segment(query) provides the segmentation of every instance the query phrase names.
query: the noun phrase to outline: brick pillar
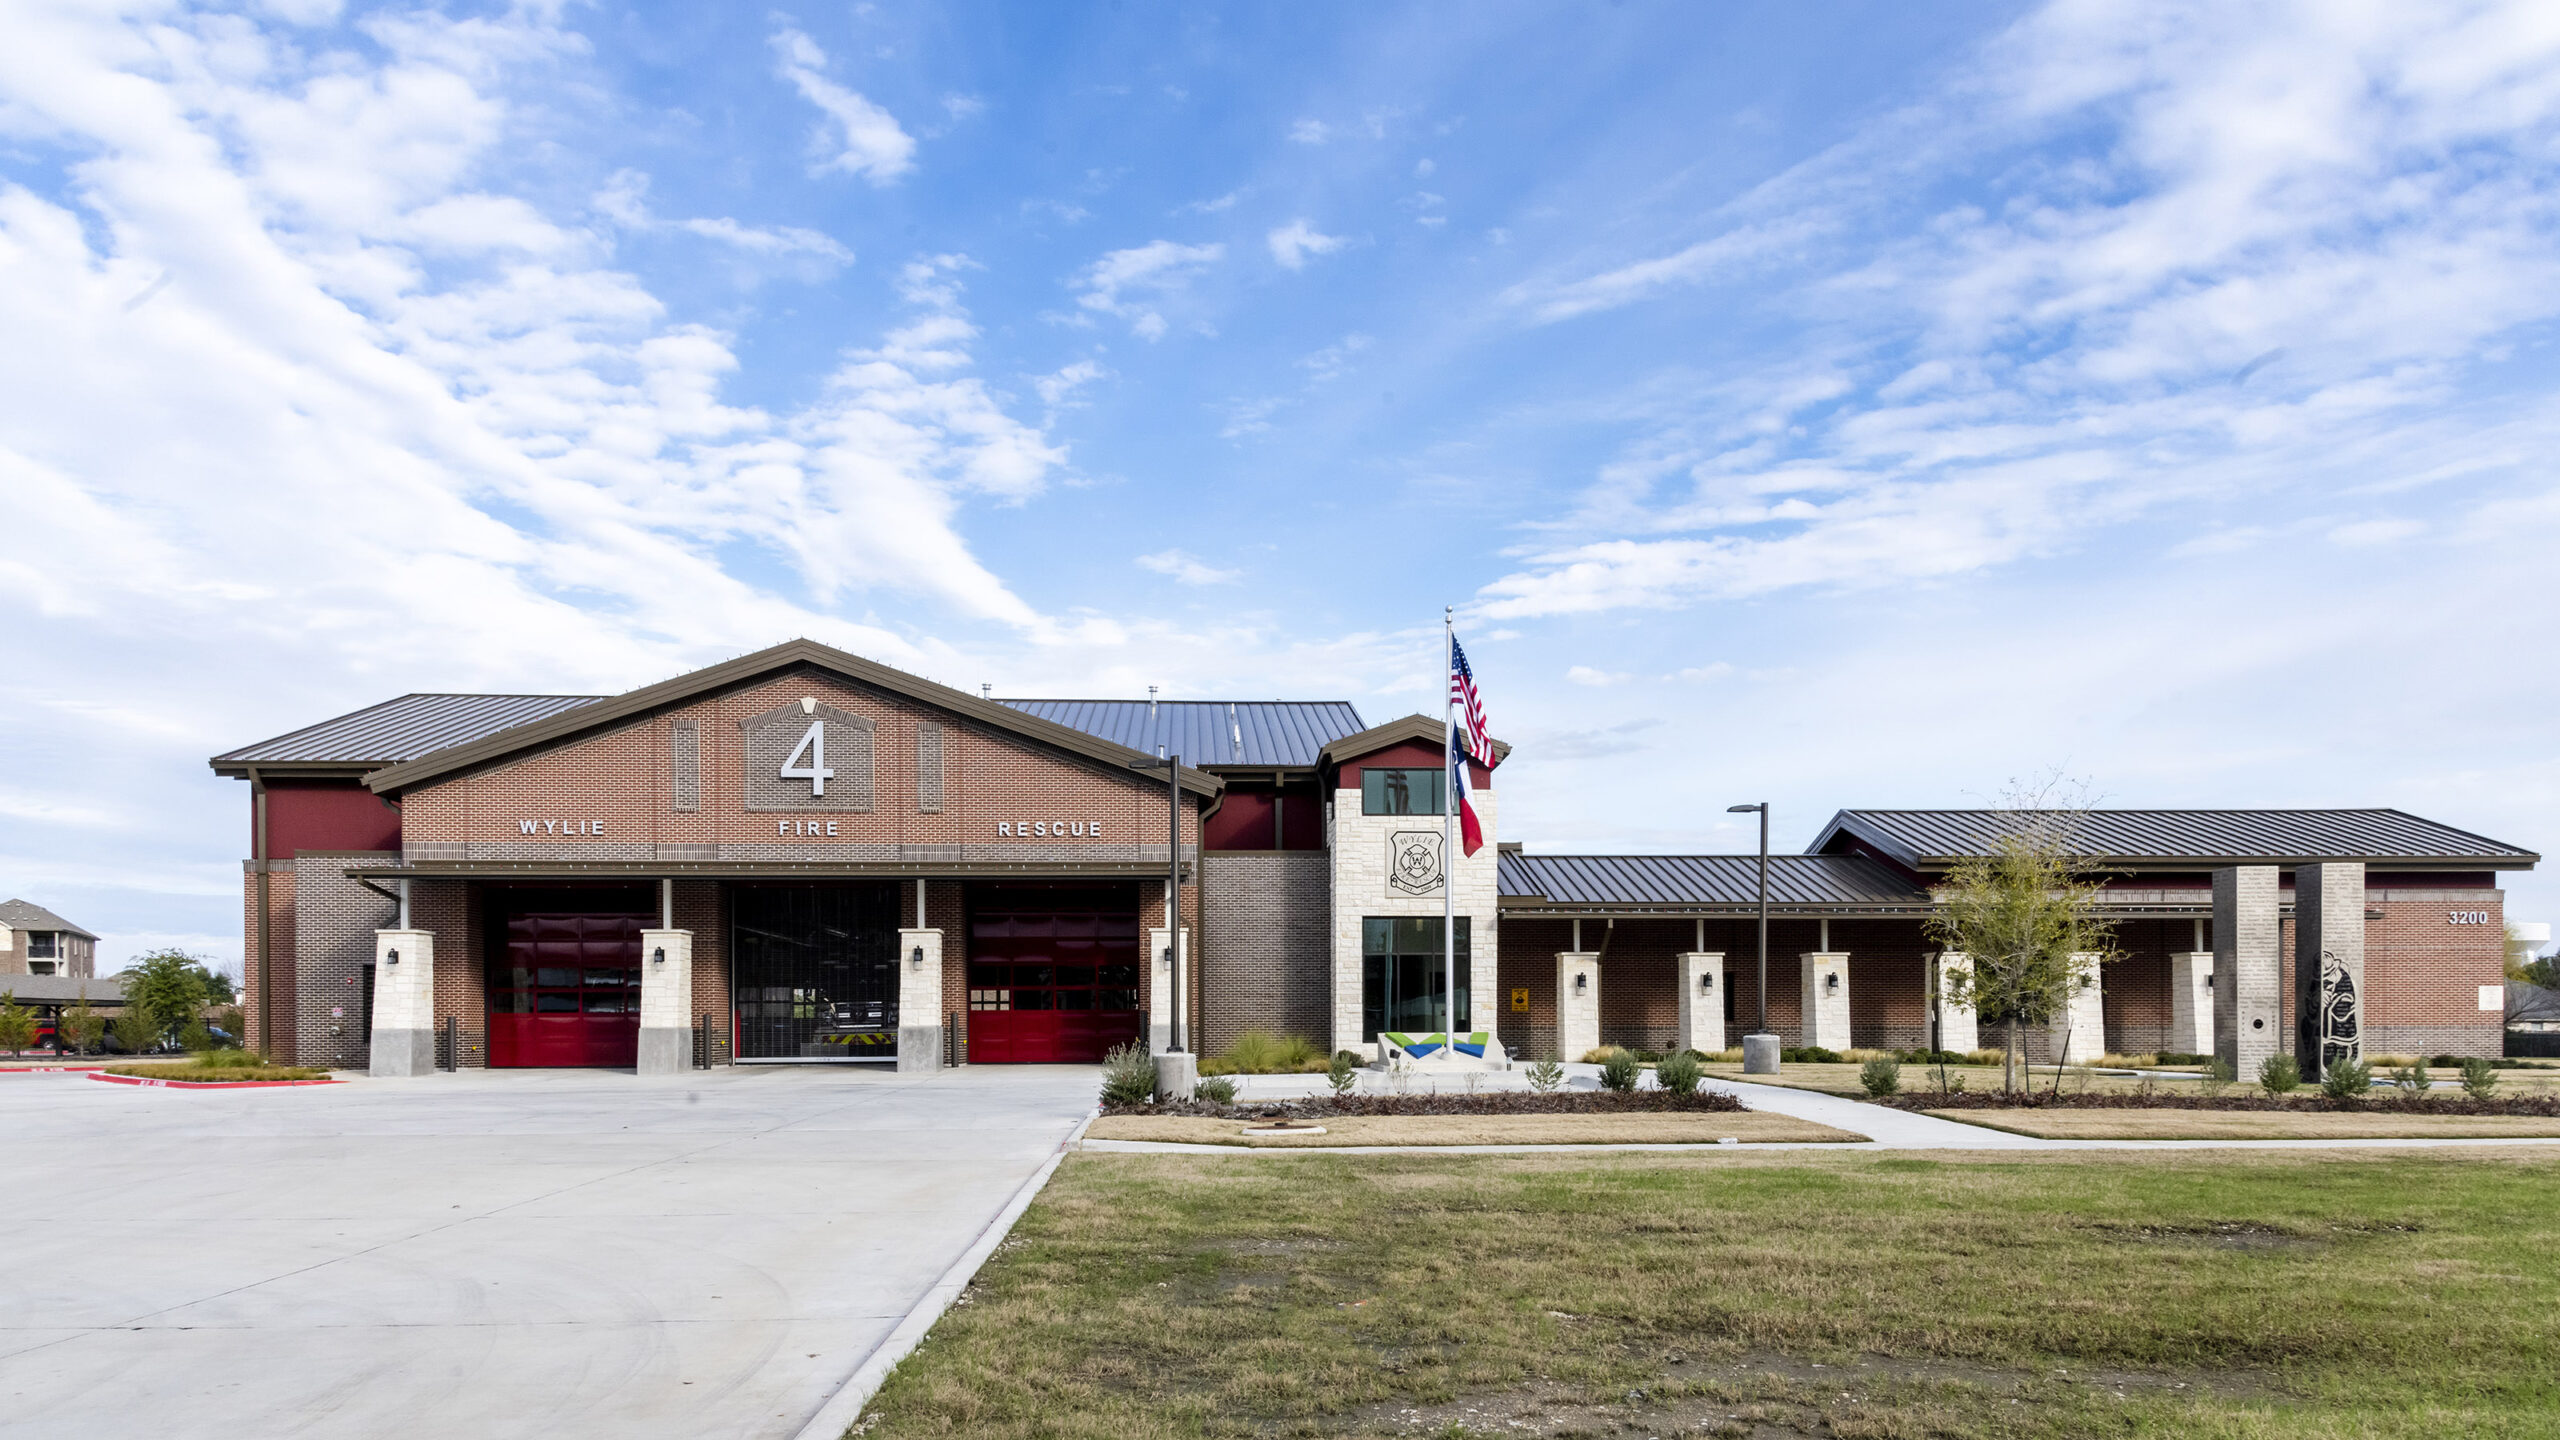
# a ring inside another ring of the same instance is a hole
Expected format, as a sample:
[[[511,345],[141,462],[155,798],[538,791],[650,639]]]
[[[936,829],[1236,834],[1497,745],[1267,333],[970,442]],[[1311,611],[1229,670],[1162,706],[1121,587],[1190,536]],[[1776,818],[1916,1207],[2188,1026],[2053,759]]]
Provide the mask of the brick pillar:
[[[2213,872],[2214,1026],[2215,1054],[2243,1081],[2254,1080],[2259,1064],[2283,1048],[2278,945],[2278,871],[2274,866],[2235,866]]]
[[[677,1075],[692,1069],[695,1014],[693,1003],[693,931],[677,929],[644,929],[641,933],[641,971],[640,1022],[636,1063],[639,1075]]]
[[[434,1074],[436,1069],[434,932],[414,929],[376,930],[376,979],[370,1047],[369,1074],[379,1077],[405,1077]]]
[[[2296,1052],[2306,1079],[2317,1079],[2334,1063],[2362,1058],[2366,889],[2363,864],[2348,862],[2305,865],[2296,870],[2296,918],[2295,993],[2297,1011]]]
[[[942,1067],[944,1040],[942,997],[944,992],[942,969],[943,933],[940,929],[904,929],[900,932],[896,961],[899,980],[899,1017],[897,1070],[902,1073],[935,1071]]]
[[[2105,1053],[2101,968],[2091,955],[2073,955],[2076,978],[2062,1014],[2056,1018],[2051,1041],[2057,1059],[2087,1064]]]
[[[1850,991],[1846,952],[1820,951],[1801,953],[1802,995],[1800,1044],[1839,1051],[1850,1047]]]
[[[1677,957],[1678,973],[1677,1045],[1712,1055],[1726,1048],[1724,1017],[1724,991],[1727,983],[1722,952],[1685,952]]]
[[[1937,1048],[1961,1054],[1981,1047],[1977,1009],[1968,1001],[1959,1002],[1949,998],[1951,980],[1971,974],[1969,957],[1962,952],[1944,951],[1927,959],[1930,1004],[1934,1007],[1938,1023]]]
[[[2215,1051],[2214,953],[2210,951],[2174,952],[2170,957],[2172,1014],[2166,1049],[2175,1053],[2213,1055]]]
[[[1557,952],[1555,1049],[1558,1060],[1573,1063],[1600,1044],[1599,1026],[1601,986],[1599,957],[1596,952]]]

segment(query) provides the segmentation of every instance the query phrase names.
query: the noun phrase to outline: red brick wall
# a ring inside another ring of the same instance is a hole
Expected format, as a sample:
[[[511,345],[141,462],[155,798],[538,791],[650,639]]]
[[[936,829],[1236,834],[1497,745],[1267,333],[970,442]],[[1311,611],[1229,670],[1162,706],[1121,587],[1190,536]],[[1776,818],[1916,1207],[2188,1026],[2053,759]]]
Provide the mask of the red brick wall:
[[[2478,987],[2504,984],[2504,896],[2494,888],[2424,889],[2425,881],[2405,882],[2395,877],[2388,888],[2369,891],[2368,909],[2384,912],[2366,920],[2365,1047],[2368,1054],[2408,1053],[2498,1056],[2503,1050],[2503,1013],[2478,1010]],[[2448,912],[2489,912],[2488,925],[2449,924]]]
[[[268,886],[266,915],[259,915],[260,861],[244,861],[242,905],[244,945],[242,973],[250,994],[244,1004],[245,1045],[266,1047],[275,1059],[287,1059],[298,1054],[295,883],[290,861],[265,867]],[[268,979],[274,994],[262,994],[259,956],[262,930],[268,947]],[[261,1030],[263,1018],[272,1011],[272,1034]]]

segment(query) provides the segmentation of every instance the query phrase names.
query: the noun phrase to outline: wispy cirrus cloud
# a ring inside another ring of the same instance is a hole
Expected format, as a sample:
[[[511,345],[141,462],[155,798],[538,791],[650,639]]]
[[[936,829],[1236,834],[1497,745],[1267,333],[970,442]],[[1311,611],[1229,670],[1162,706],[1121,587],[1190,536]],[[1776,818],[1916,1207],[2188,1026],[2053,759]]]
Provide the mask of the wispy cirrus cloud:
[[[827,77],[827,54],[807,34],[787,26],[770,37],[780,74],[827,118],[812,133],[810,144],[813,166],[820,171],[834,170],[865,178],[877,185],[889,183],[912,170],[916,142],[886,109]],[[946,108],[955,120],[976,113],[975,102],[964,99],[960,109]]]
[[[1231,583],[1242,577],[1238,570],[1216,568],[1181,549],[1170,549],[1137,557],[1135,562],[1139,567],[1189,585],[1209,585]]]
[[[1267,232],[1266,243],[1274,261],[1290,271],[1303,269],[1309,257],[1329,254],[1341,249],[1347,242],[1344,238],[1317,232],[1307,219],[1300,218]]]
[[[1145,245],[1108,252],[1080,273],[1073,282],[1081,309],[1128,320],[1133,334],[1150,341],[1160,339],[1169,328],[1159,309],[1163,297],[1186,288],[1196,277],[1224,256],[1222,243],[1191,245],[1160,239]]]

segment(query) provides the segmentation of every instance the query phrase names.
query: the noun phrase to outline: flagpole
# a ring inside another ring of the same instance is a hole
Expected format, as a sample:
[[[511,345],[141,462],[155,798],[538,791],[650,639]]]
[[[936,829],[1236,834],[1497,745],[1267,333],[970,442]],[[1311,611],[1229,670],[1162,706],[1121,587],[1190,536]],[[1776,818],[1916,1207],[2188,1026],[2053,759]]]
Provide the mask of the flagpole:
[[[1455,1056],[1454,889],[1456,787],[1449,772],[1453,764],[1466,763],[1454,757],[1454,646],[1453,607],[1444,606],[1444,647],[1441,686],[1444,703],[1444,725],[1442,775],[1444,832],[1443,865],[1444,917],[1444,1058]]]

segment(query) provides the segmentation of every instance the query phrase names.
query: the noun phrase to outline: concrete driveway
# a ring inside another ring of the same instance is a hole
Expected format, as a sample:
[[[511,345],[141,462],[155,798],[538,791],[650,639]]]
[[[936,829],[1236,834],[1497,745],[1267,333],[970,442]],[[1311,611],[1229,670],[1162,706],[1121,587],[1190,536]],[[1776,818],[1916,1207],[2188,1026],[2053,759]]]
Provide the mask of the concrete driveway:
[[[0,1282],[0,1435],[152,1440],[181,1436],[764,1437],[793,1435],[1069,1135],[1099,1089],[1090,1067],[975,1067],[913,1079],[866,1069],[773,1066],[643,1081],[625,1072],[499,1072],[270,1091],[187,1092],[108,1085],[74,1075],[0,1074],[0,1120],[15,1205]]]

